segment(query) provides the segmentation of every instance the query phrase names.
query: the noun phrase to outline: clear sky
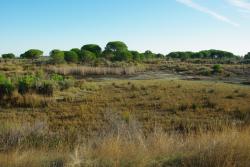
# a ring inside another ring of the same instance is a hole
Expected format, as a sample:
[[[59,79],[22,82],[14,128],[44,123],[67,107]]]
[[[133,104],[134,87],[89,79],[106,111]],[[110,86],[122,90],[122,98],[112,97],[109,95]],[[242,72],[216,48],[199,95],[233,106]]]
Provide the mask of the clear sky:
[[[91,43],[96,43],[103,47],[108,41],[119,40],[124,41],[129,47],[129,49],[142,51],[149,50],[156,52],[167,53],[173,51],[196,51],[206,49],[218,49],[230,51],[239,55],[243,55],[250,51],[250,0],[0,0],[0,54],[12,52],[18,54],[32,48],[42,49],[47,55],[51,49],[60,49],[65,50]]]

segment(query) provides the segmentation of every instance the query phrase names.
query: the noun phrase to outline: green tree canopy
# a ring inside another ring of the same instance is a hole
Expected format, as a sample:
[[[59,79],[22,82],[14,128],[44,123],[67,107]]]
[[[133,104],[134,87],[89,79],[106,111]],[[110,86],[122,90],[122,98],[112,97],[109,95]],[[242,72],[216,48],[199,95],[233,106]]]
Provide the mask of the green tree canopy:
[[[114,60],[112,59],[116,56],[115,55],[112,51],[106,50],[105,49],[102,53],[102,56],[100,56],[108,60]]]
[[[159,53],[154,56],[157,58],[164,58],[165,56],[163,54]]]
[[[81,50],[78,48],[74,48],[69,51],[71,51],[75,52],[79,57],[81,53]]]
[[[244,57],[244,59],[250,59],[250,52],[248,52]]]
[[[184,59],[191,58],[196,58],[213,59],[219,59],[228,58],[232,58],[236,57],[235,55],[229,52],[217,50],[202,50],[204,51],[196,52],[172,52],[167,55],[167,57],[174,58]]]
[[[127,61],[132,60],[133,55],[132,54],[130,51],[126,50],[120,50],[122,51],[118,51],[116,52],[114,57],[113,60],[118,61]]]
[[[53,50],[50,52],[51,62],[55,64],[61,64],[65,62],[64,56],[64,52],[56,49],[54,50]]]
[[[140,61],[141,60],[141,56],[139,52],[137,51],[130,51],[132,55],[132,59],[136,61]]]
[[[105,50],[113,52],[117,52],[121,51],[128,50],[128,49],[127,45],[123,42],[119,41],[112,41],[114,42],[110,42],[106,45]]]
[[[92,51],[83,50],[80,55],[79,59],[81,60],[79,61],[86,62],[90,62],[96,59],[96,57],[95,53],[91,52]]]
[[[11,59],[15,58],[15,55],[13,53],[10,53],[6,54],[2,54],[2,58],[7,59]]]
[[[85,45],[80,49],[83,51],[89,51],[95,54],[97,56],[95,57],[100,57],[102,52],[102,48],[98,45],[94,44],[87,44],[89,45]]]
[[[43,51],[36,49],[31,49],[27,51],[21,55],[19,56],[22,58],[32,59],[36,59],[42,56],[43,55]]]
[[[148,50],[143,53],[145,58],[147,59],[151,59],[155,57],[155,55],[152,51]]]
[[[64,53],[64,57],[67,62],[70,63],[77,63],[78,61],[78,57],[77,53],[76,53],[73,51],[65,51]]]

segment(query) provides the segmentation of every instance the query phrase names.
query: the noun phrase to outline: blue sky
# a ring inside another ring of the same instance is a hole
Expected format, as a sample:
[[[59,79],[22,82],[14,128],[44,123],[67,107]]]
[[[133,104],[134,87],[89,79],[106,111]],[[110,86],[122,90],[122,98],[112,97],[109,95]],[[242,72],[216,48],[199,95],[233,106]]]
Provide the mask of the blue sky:
[[[0,54],[12,52],[16,54],[19,54],[31,48],[37,48],[43,50],[47,55],[51,49],[58,49],[67,50],[76,47],[80,47],[85,44],[92,43],[96,43],[103,47],[108,41],[119,40],[126,42],[130,50],[135,50],[144,51],[149,49],[155,52],[167,53],[173,51],[196,51],[206,49],[218,49],[230,51],[239,55],[243,55],[250,51],[250,0],[0,0]]]

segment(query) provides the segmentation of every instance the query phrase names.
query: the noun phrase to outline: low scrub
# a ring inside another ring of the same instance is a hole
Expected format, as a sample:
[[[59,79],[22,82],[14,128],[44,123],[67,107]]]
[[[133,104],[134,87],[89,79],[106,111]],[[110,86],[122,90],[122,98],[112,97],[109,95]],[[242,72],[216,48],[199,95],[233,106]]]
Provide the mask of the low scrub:
[[[10,97],[12,94],[14,90],[14,86],[10,80],[5,78],[5,77],[4,75],[0,75],[0,99],[2,99],[6,97]]]

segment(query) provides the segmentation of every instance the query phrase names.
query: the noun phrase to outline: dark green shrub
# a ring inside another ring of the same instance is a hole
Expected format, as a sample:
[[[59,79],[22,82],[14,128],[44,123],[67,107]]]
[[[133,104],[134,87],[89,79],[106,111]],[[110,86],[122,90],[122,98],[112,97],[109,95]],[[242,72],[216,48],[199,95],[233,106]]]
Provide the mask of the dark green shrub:
[[[65,52],[64,53],[64,57],[67,62],[72,63],[77,63],[78,61],[78,57],[77,53],[76,53],[73,51],[67,51]]]
[[[126,50],[121,50],[123,51],[117,51],[115,54],[115,58],[114,56],[113,60],[118,61],[127,61],[132,60],[133,55],[132,55],[130,51]]]
[[[53,50],[50,52],[51,62],[55,64],[60,64],[65,63],[64,54],[64,52],[59,50]]]
[[[90,62],[95,60],[96,59],[96,55],[93,53],[89,51],[85,50],[83,50],[80,55],[79,58],[80,61],[85,62]]]
[[[156,56],[155,55],[152,51],[148,50],[143,53],[145,59],[152,59]]]
[[[2,99],[6,96],[11,96],[14,90],[14,86],[11,81],[7,79],[2,75],[0,75],[0,99]]]
[[[19,56],[22,58],[31,59],[36,59],[42,56],[43,55],[43,51],[36,49],[31,49],[27,51],[23,54]]]
[[[136,61],[140,61],[141,59],[140,53],[136,51],[130,51],[132,55],[132,59]]]
[[[54,83],[50,81],[44,81],[39,85],[38,85],[36,89],[37,89],[37,93],[42,95],[51,96],[53,95],[54,91]]]
[[[19,78],[18,85],[18,92],[22,95],[23,95],[27,93],[30,91],[34,88],[35,88],[35,86],[37,79],[36,77],[31,75],[26,75],[28,76],[25,76],[20,79]]]
[[[99,46],[95,44],[87,44],[89,45],[85,45],[80,49],[83,51],[87,51],[91,52],[95,54],[95,57],[100,57],[102,52],[102,48]]]
[[[248,53],[244,56],[244,59],[250,59],[250,52]]]
[[[62,90],[69,89],[69,88],[74,86],[74,80],[72,79],[66,79],[62,81],[61,81],[58,83],[60,88],[60,90]]]
[[[56,82],[59,82],[64,81],[64,77],[62,75],[56,74],[52,74],[50,78],[52,80]]]
[[[221,65],[217,64],[212,67],[213,71],[213,73],[221,73],[222,71],[222,69]]]
[[[75,52],[78,56],[81,54],[81,50],[78,48],[74,48],[69,51],[71,51]]]
[[[112,41],[114,42],[110,42],[106,45],[105,49],[106,51],[117,52],[125,50],[129,50],[128,49],[127,45],[123,42],[119,41]]]
[[[2,58],[7,59],[14,59],[15,57],[16,56],[12,53],[7,53],[9,54],[2,54]]]
[[[106,50],[102,52],[102,56],[100,56],[108,60],[112,60],[115,56],[115,55],[112,51],[108,50]]]

